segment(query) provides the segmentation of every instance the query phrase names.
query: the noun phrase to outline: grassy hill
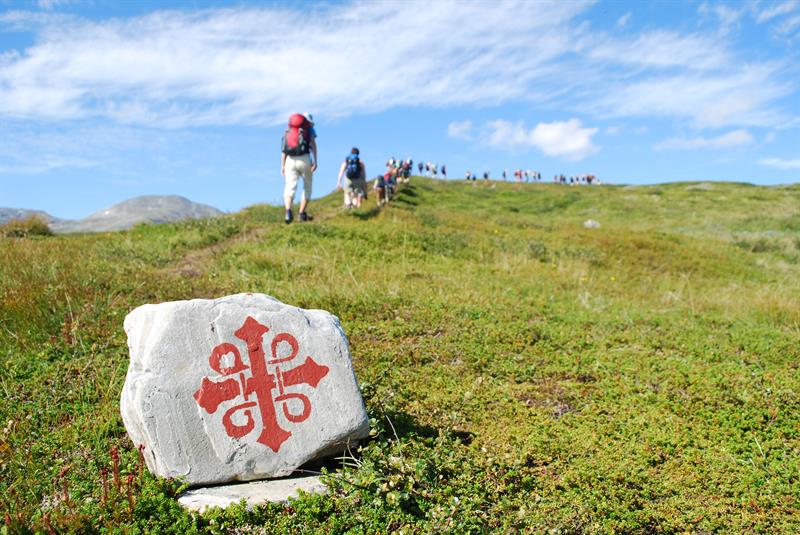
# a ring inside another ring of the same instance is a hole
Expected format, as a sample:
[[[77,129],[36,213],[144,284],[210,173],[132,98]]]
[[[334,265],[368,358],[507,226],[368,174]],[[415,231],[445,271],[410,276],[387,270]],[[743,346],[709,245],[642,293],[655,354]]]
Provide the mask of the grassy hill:
[[[440,182],[415,177],[388,209],[342,213],[338,193],[313,203],[314,223],[282,225],[280,208],[257,206],[219,219],[160,226],[140,226],[129,232],[0,240],[0,501],[8,531],[89,530],[267,533],[283,531],[425,532],[512,531],[611,532],[800,532],[800,186],[764,188],[739,184],[575,187],[538,184]],[[323,308],[339,316],[349,337],[356,369],[373,425],[373,438],[331,477],[332,494],[249,511],[239,508],[192,518],[171,499],[180,483],[156,480],[143,470],[119,416],[119,396],[129,362],[122,318],[142,303],[226,295],[245,291],[262,292],[304,308]],[[600,222],[599,229],[583,228],[587,218]]]

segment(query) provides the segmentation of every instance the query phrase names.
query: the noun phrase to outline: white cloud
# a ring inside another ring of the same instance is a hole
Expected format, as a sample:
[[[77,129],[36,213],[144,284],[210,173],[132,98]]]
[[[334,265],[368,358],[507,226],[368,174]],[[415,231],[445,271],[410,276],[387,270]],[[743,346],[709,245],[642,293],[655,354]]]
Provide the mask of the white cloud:
[[[623,28],[627,27],[632,17],[632,13],[630,12],[626,12],[625,14],[620,17],[619,18],[616,22],[615,26],[619,29],[623,29]]]
[[[774,37],[781,39],[789,37],[789,46],[793,46],[792,39],[792,35],[800,26],[800,0],[788,0],[780,3],[770,2],[766,2],[766,7],[761,7],[765,4],[751,4],[751,12],[756,22],[760,24],[765,23],[769,23]]]
[[[119,168],[125,160],[125,156],[145,151],[155,155],[165,146],[192,137],[188,133],[117,126],[100,126],[81,123],[65,128],[41,128],[35,125],[11,121],[0,124],[0,169],[3,173],[25,175],[68,169],[102,169],[109,170]]]
[[[731,60],[730,54],[720,40],[712,36],[697,34],[682,35],[674,31],[664,30],[647,31],[633,38],[620,39],[601,36],[586,42],[586,53],[589,58],[617,63],[634,65],[649,68],[683,67],[693,70],[704,70],[722,67],[730,64]]]
[[[759,163],[765,166],[776,168],[782,170],[791,170],[800,169],[800,159],[790,160],[783,159],[779,158],[766,158],[759,161]]]
[[[800,27],[800,14],[792,17],[787,18],[776,27],[776,31],[780,34],[788,34]]]
[[[473,125],[471,120],[465,120],[463,121],[459,121],[451,122],[448,126],[448,136],[452,138],[468,140],[471,139],[471,133]]]
[[[566,121],[547,123],[539,123],[532,130],[527,130],[521,121],[515,123],[505,120],[495,120],[487,123],[488,131],[488,143],[494,147],[505,148],[514,148],[530,146],[536,147],[549,156],[559,156],[574,160],[580,160],[598,151],[597,147],[592,144],[592,136],[598,132],[598,128],[584,128],[578,119],[571,119]]]
[[[736,10],[724,5],[719,5],[714,9],[715,13],[718,17],[724,28],[737,23],[743,14],[743,10]]]
[[[486,125],[488,129],[488,144],[495,147],[510,149],[533,145],[530,137],[530,133],[526,130],[522,121],[515,123],[507,120],[497,119],[499,120],[489,121]]]
[[[601,118],[640,117],[691,120],[696,127],[753,126],[787,127],[794,118],[776,103],[796,91],[797,84],[788,74],[793,68],[780,60],[753,62],[742,61],[724,33],[683,33],[673,30],[652,30],[630,37],[621,38],[600,33],[584,39],[580,44],[580,52],[592,60],[578,72],[569,72],[561,78],[569,81],[578,76],[586,83],[568,87],[568,91],[581,96],[575,108],[582,113]]]
[[[777,17],[791,13],[798,7],[798,0],[789,0],[778,4],[769,3],[767,8],[757,12],[756,17],[756,22],[762,23]]]
[[[281,8],[237,8],[188,12],[163,11],[136,18],[93,21],[78,19],[57,19],[19,13],[0,15],[0,24],[33,25],[39,29],[35,45],[15,56],[4,56],[0,65],[0,115],[29,118],[62,119],[102,116],[119,122],[172,127],[209,124],[278,124],[288,112],[310,108],[320,117],[342,117],[361,112],[368,113],[400,106],[478,104],[491,104],[530,97],[532,81],[545,79],[587,30],[571,22],[591,4],[587,2],[543,3],[512,1],[495,4],[444,2],[385,2],[321,5],[300,11]],[[387,39],[386,28],[405,28],[424,10],[426,22],[402,33],[402,37]],[[477,20],[481,25],[480,39],[462,29],[474,27]],[[301,39],[286,33],[286,28],[303,28]],[[537,97],[546,100],[549,89]]]
[[[715,16],[720,22],[723,33],[727,31],[732,26],[737,23],[745,12],[745,8],[737,9],[733,9],[727,5],[723,4],[709,5],[707,2],[700,5],[698,9],[698,12],[704,15],[711,14]]]
[[[612,117],[629,116],[648,116],[675,117],[691,119],[697,127],[749,126],[776,126],[785,124],[789,120],[785,115],[770,107],[771,102],[792,92],[791,85],[774,82],[773,77],[778,69],[776,65],[743,66],[740,71],[728,74],[683,73],[659,76],[629,83],[599,98],[596,103],[597,110],[605,110],[605,114]]]
[[[781,126],[793,121],[775,104],[794,90],[794,82],[781,81],[788,71],[780,63],[745,62],[721,35],[655,29],[626,38],[597,31],[582,19],[592,2],[460,2],[444,1],[303,4],[302,10],[266,6],[188,11],[157,11],[140,17],[90,20],[50,13],[0,12],[0,25],[35,31],[33,47],[0,53],[0,117],[46,120],[104,118],[123,124],[165,127],[238,124],[267,125],[282,123],[289,111],[312,110],[319,118],[339,118],[398,107],[479,105],[489,106],[518,101],[550,106],[598,117],[663,117],[693,120],[697,126]],[[405,28],[424,11],[425,21],[395,39],[386,38],[386,28]],[[285,28],[303,27],[302,39],[287,38]],[[627,13],[617,21],[627,25]]]
[[[655,148],[660,149],[697,149],[712,148],[717,149],[734,147],[748,145],[754,142],[753,136],[746,130],[741,129],[732,131],[717,137],[709,138],[702,137],[688,138],[670,138],[658,144]]]
[[[41,9],[50,10],[60,5],[66,5],[70,0],[37,0],[37,6]]]

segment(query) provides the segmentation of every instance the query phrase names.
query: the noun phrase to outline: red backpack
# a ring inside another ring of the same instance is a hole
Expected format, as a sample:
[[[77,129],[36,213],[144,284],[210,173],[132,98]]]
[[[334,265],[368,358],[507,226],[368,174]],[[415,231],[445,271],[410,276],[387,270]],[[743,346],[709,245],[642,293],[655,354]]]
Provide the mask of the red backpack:
[[[294,156],[308,154],[310,149],[311,133],[311,123],[301,114],[296,113],[290,116],[288,123],[288,127],[282,139],[282,150],[284,154]]]

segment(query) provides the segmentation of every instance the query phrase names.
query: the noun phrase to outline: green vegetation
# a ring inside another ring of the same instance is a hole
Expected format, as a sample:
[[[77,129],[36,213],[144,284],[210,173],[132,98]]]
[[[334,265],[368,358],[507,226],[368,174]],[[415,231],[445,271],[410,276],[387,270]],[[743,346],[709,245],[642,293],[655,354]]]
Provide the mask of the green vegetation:
[[[8,237],[49,236],[53,234],[47,222],[41,217],[34,215],[21,219],[15,219],[0,225],[0,236]]]
[[[580,187],[412,180],[388,209],[341,213],[339,194],[314,203],[315,222],[283,226],[280,208],[257,206],[216,220],[138,227],[130,232],[0,240],[0,507],[7,512],[2,534],[30,530],[149,532],[455,532],[731,532],[786,533],[800,531],[800,186],[768,188],[716,183],[711,190],[671,184],[648,187]],[[119,416],[119,396],[129,360],[122,321],[129,310],[145,302],[214,297],[246,291],[262,292],[301,307],[327,309],[343,320],[373,426],[373,437],[329,476],[332,493],[247,511],[243,506],[195,517],[183,511],[172,498],[181,484],[157,480],[142,469]],[[601,222],[599,230],[582,227],[589,218]]]

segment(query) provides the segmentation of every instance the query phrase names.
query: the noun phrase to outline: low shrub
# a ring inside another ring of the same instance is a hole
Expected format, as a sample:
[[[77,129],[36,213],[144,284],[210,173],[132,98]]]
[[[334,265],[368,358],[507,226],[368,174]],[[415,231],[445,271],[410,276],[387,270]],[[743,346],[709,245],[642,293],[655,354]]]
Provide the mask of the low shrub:
[[[0,226],[0,235],[7,237],[12,237],[23,238],[31,236],[50,236],[53,234],[46,220],[40,216],[33,215],[22,219],[15,219],[7,222]]]

